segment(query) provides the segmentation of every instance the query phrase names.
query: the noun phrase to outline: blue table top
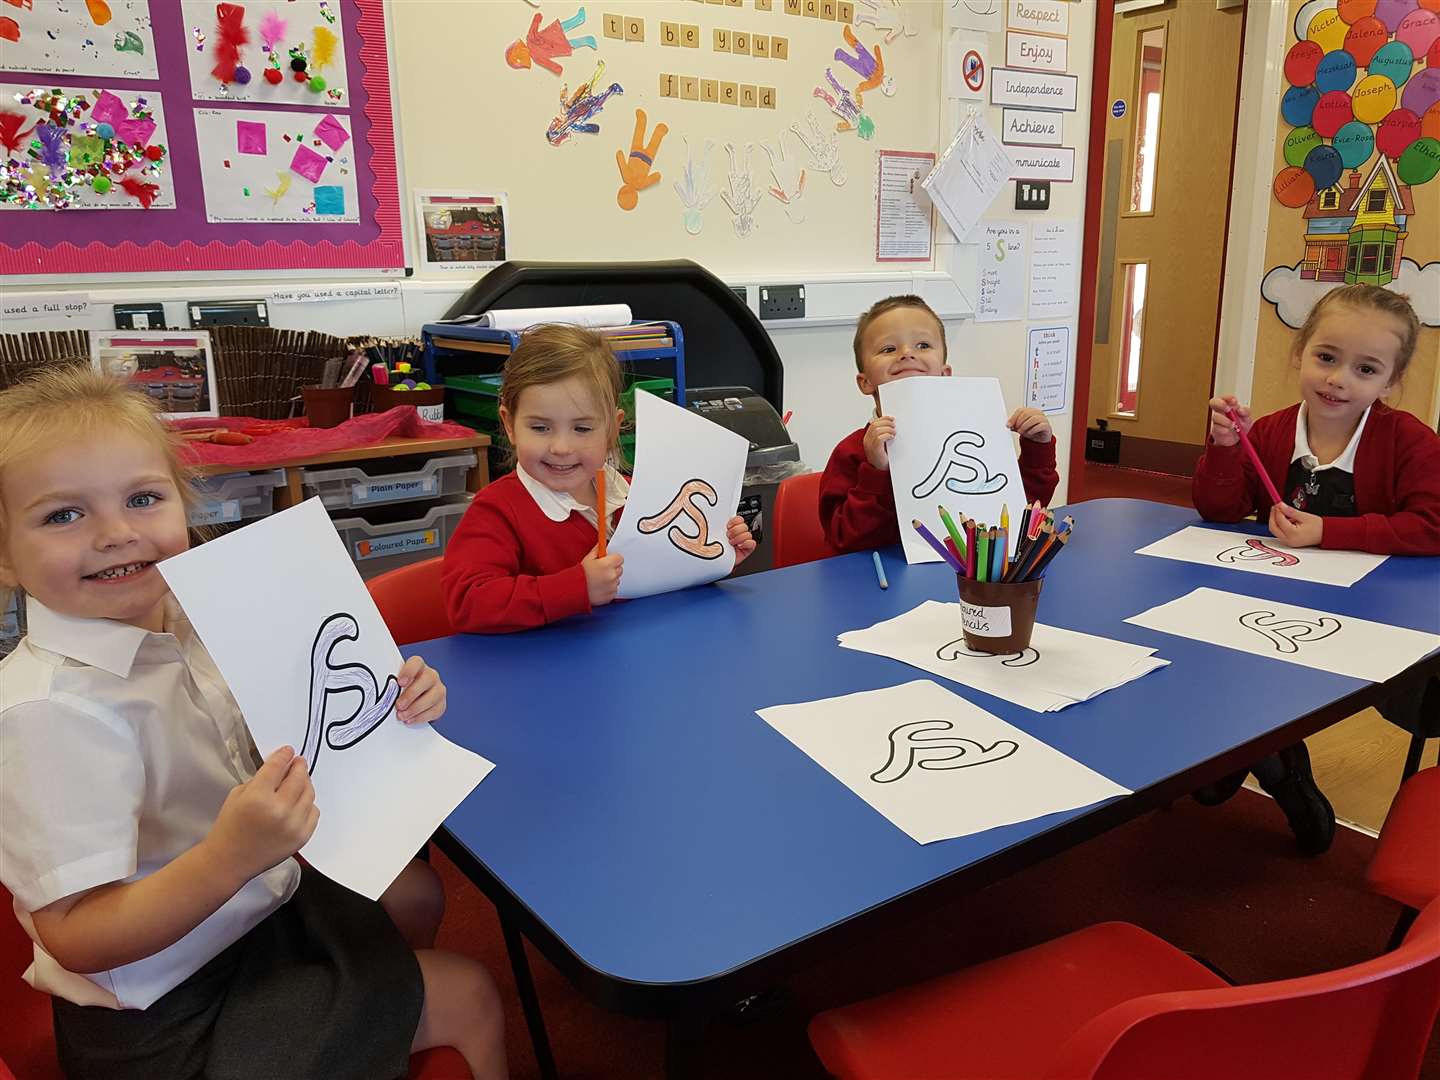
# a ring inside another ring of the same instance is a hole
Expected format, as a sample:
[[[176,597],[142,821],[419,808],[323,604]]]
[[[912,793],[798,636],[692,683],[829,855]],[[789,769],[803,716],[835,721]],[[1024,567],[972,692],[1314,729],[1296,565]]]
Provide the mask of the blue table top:
[[[882,553],[891,587],[879,590],[869,553],[841,557],[602,609],[594,615],[519,635],[438,639],[415,647],[447,680],[450,708],[439,730],[497,763],[495,770],[445,822],[450,833],[582,962],[609,979],[669,986],[714,978],[1024,842],[1090,811],[1072,811],[928,845],[918,845],[756,716],[754,710],[936,677],[890,659],[839,649],[836,634],[901,614],[927,599],[956,600],[954,575],[938,564],[906,566],[897,548]],[[1170,666],[1058,713],[1041,714],[939,678],[939,683],[1131,789],[1142,790],[1330,705],[1368,685],[1358,680],[1127,625],[1124,618],[1204,586],[1440,633],[1440,560],[1393,557],[1350,589],[1132,554],[1138,548],[1199,520],[1191,510],[1130,500],[1099,500],[1076,505],[1076,538],[1047,576],[1039,619],[1049,624],[1156,647]]]

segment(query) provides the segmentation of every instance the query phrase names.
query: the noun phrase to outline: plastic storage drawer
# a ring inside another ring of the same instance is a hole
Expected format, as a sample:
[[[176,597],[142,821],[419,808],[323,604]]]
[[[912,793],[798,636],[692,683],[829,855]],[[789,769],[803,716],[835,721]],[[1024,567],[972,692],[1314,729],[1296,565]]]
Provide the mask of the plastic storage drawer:
[[[383,524],[375,524],[362,518],[336,518],[334,524],[347,551],[364,578],[368,579],[395,568],[441,555],[449,540],[470,504],[470,499],[435,506],[422,517]]]
[[[397,472],[372,471],[393,461],[369,462],[370,468],[350,467],[302,470],[302,483],[306,497],[318,495],[328,510],[343,510],[410,501],[440,499],[466,494],[466,475],[477,463],[476,454],[469,451],[458,454],[432,458],[421,467]]]
[[[187,515],[190,526],[202,526],[226,524],[268,516],[273,510],[274,491],[286,484],[284,469],[268,471],[219,475],[201,478],[194,483],[198,498]]]

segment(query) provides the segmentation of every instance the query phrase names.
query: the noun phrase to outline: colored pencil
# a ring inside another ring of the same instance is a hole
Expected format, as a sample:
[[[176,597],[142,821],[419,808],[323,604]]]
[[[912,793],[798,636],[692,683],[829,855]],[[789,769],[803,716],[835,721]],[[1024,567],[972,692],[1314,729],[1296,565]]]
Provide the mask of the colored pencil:
[[[975,532],[975,525],[973,520],[965,519],[963,523],[967,544],[966,576],[972,579],[975,577],[977,544]]]
[[[1042,578],[1049,566],[1068,542],[1072,534],[1066,533],[1058,535],[1045,553],[1037,562],[1031,573],[1031,578]]]
[[[1002,511],[1000,533],[1000,553],[1001,561],[999,581],[1005,581],[1009,567],[1009,526],[1008,507],[1002,505]]]
[[[964,572],[961,563],[951,555],[948,550],[920,520],[914,519],[911,524],[923,538],[957,574]]]
[[[1053,528],[1049,522],[1043,522],[1041,528],[1040,535],[1033,541],[1027,552],[1024,560],[1011,580],[1022,582],[1029,579],[1029,575],[1035,563],[1043,554],[1045,547],[1050,543],[1053,536]]]
[[[953,540],[948,536],[943,538],[942,542],[950,553],[963,563],[966,561],[960,554]]]
[[[888,589],[888,582],[879,553],[878,551],[873,551],[872,555],[876,574],[879,586],[883,590]]]
[[[938,510],[943,524],[957,550],[957,553],[962,560],[966,559],[967,550],[964,538],[958,530],[952,517],[943,506],[939,506]]]
[[[1226,415],[1231,422],[1238,437],[1273,502],[1279,504],[1284,502],[1264,466],[1258,454],[1243,428],[1234,409],[1226,407]]]
[[[606,495],[605,472],[603,466],[596,475],[596,503],[598,532],[597,557],[605,559],[607,550],[607,534]]]
[[[1039,509],[1038,501],[1032,505],[1027,503],[1022,512],[1018,532],[1018,538],[1016,549],[1018,554],[1020,546],[1028,536],[1030,525],[1034,511]]]
[[[992,527],[987,534],[989,544],[990,560],[990,572],[987,580],[994,582],[999,582],[1003,580],[1002,573],[1002,553],[1003,543],[1000,529]]]
[[[977,548],[975,581],[984,582],[989,581],[989,540],[988,531],[983,530],[981,526],[976,527],[976,544]]]

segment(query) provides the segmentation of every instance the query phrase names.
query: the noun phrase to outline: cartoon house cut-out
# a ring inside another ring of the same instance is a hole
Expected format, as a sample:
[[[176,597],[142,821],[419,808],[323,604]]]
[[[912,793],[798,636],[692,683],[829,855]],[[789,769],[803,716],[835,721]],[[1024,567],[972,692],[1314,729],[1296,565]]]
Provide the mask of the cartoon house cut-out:
[[[1347,188],[1338,184],[1317,192],[1305,207],[1306,251],[1299,275],[1309,280],[1386,285],[1398,276],[1404,241],[1408,235],[1407,220],[1415,212],[1410,186],[1399,182],[1389,160],[1381,154],[1362,183],[1360,171],[1351,171]]]

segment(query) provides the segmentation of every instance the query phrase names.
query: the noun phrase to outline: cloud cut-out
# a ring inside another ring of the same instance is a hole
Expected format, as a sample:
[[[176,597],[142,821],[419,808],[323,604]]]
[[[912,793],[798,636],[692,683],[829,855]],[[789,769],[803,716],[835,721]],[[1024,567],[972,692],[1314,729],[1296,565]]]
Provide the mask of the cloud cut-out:
[[[1268,271],[1262,281],[1261,289],[1262,297],[1274,306],[1281,321],[1292,328],[1300,329],[1314,304],[1326,293],[1341,283],[1300,278],[1300,262],[1292,266],[1278,266]],[[1407,295],[1422,324],[1431,327],[1440,327],[1440,260],[1423,266],[1410,259],[1402,257],[1399,275],[1385,287],[1395,292]]]

